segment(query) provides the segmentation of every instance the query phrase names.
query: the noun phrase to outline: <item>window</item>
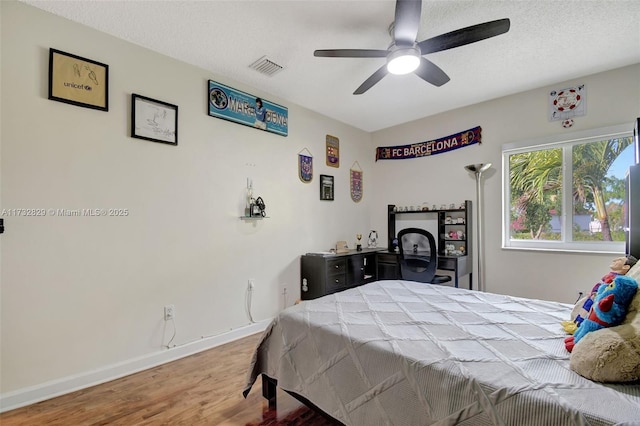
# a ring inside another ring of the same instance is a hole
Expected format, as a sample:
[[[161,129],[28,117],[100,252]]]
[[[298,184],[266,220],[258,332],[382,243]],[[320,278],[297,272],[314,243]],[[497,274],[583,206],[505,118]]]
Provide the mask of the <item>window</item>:
[[[624,252],[625,177],[628,169],[634,162],[634,150],[631,126],[616,126],[531,141],[503,145],[503,248],[599,252],[618,253]]]

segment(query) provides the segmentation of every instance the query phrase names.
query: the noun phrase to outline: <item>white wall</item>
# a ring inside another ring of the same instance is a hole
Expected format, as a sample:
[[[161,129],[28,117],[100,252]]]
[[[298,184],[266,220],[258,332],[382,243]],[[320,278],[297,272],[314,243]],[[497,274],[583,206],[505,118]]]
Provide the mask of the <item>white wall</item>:
[[[485,282],[488,291],[528,297],[570,302],[574,302],[578,288],[587,292],[607,271],[613,255],[511,251],[501,249],[501,207],[502,203],[501,146],[506,143],[595,128],[624,124],[632,131],[635,118],[640,116],[640,63],[628,67],[572,80],[478,104],[419,120],[400,126],[379,131],[372,135],[374,146],[391,146],[431,140],[477,126],[482,126],[482,143],[435,156],[408,160],[378,161],[373,168],[376,190],[372,213],[372,226],[386,231],[386,204],[413,205],[427,201],[431,204],[458,203],[466,199],[475,200],[475,177],[464,170],[464,165],[491,162],[494,167],[483,176],[484,187]],[[550,90],[586,83],[587,115],[575,118],[573,128],[564,129],[558,121],[548,122],[547,96]]]
[[[313,250],[327,250],[338,240],[354,241],[356,232],[366,233],[370,228],[371,173],[373,158],[369,134],[253,89],[22,4],[1,1],[2,71],[1,187],[3,208],[127,208],[129,217],[5,217],[6,232],[2,235],[1,386],[2,395],[162,351],[161,345],[169,340],[172,329],[163,320],[163,305],[175,304],[178,332],[174,343],[180,345],[248,325],[244,296],[248,278],[256,279],[252,316],[257,320],[273,317],[283,306],[282,288],[287,286],[289,305],[299,298],[299,255]],[[110,65],[109,112],[103,112],[47,100],[48,54],[50,46]],[[289,107],[289,137],[283,137],[207,116],[207,79],[215,80]],[[179,105],[179,143],[178,147],[129,138],[130,93],[136,93]],[[258,222],[242,221],[246,178],[253,177],[255,193],[265,199],[269,219]],[[349,167],[357,160],[364,171],[364,198],[359,204],[350,200]],[[297,154],[306,146],[314,156],[314,180],[308,185],[298,179]],[[341,166],[338,170],[324,165],[325,134],[340,138]],[[320,174],[336,175],[335,202],[319,201]],[[273,78],[287,78],[286,71]]]

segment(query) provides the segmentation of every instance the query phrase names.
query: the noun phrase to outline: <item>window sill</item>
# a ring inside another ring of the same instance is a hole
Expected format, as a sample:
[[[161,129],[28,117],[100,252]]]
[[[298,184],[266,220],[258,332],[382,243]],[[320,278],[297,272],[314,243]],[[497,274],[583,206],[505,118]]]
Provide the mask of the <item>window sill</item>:
[[[518,247],[510,246],[506,246],[502,245],[501,250],[514,251],[543,252],[568,253],[597,254],[620,255],[625,253],[624,245],[621,250],[613,249],[606,249],[604,248],[595,250],[593,249],[576,248],[566,247],[556,247],[558,248],[548,247],[532,246],[528,247],[516,246]]]

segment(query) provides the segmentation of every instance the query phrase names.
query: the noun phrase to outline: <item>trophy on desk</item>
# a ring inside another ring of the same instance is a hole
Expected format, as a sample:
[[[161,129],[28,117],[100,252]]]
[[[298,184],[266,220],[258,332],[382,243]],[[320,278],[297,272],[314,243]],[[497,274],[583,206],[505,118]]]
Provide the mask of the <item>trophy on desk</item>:
[[[362,251],[361,238],[362,240],[362,234],[359,233],[355,235],[357,240],[356,249],[358,251]]]

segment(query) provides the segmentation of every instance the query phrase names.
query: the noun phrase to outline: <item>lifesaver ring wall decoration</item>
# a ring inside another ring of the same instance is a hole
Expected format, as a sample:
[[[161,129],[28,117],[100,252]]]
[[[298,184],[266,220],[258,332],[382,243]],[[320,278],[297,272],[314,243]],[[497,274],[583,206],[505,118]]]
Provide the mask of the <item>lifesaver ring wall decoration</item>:
[[[553,90],[549,92],[549,121],[564,121],[572,117],[585,115],[586,109],[586,89],[584,85],[578,85],[580,86],[571,87],[558,90]]]
[[[560,91],[556,96],[553,102],[554,106],[557,110],[561,112],[571,110],[577,107],[581,102],[581,96],[576,89],[571,89],[567,91]]]

